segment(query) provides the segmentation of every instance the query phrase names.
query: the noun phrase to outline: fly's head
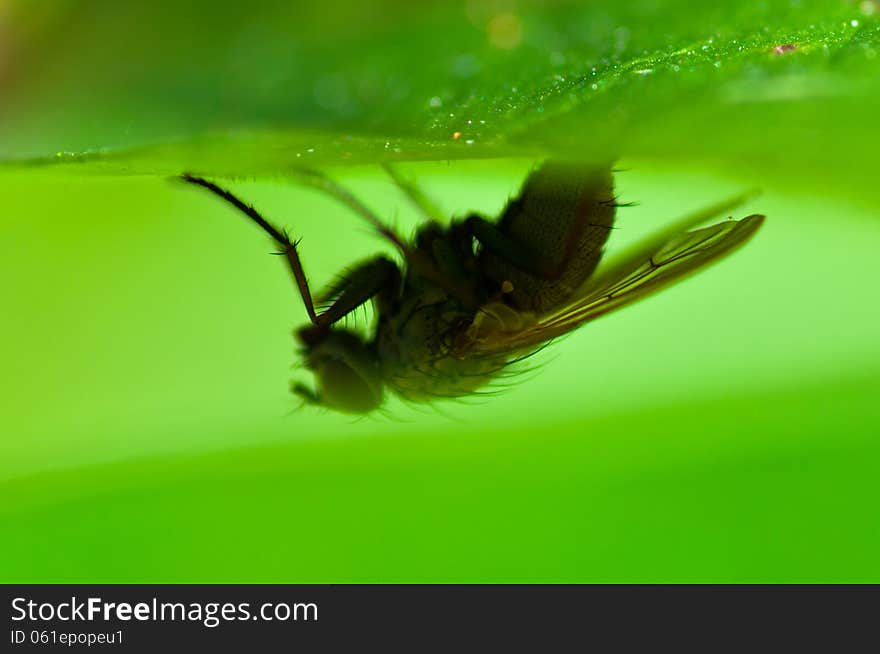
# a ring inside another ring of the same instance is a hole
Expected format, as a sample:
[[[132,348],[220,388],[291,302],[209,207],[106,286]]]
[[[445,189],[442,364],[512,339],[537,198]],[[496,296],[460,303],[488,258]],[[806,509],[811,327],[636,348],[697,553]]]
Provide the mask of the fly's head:
[[[322,406],[346,413],[366,413],[379,408],[383,399],[383,385],[378,358],[374,350],[357,334],[347,329],[309,325],[296,331],[296,337],[301,346],[301,353],[306,367],[315,375],[315,391],[300,383],[292,385],[292,391],[310,404]]]

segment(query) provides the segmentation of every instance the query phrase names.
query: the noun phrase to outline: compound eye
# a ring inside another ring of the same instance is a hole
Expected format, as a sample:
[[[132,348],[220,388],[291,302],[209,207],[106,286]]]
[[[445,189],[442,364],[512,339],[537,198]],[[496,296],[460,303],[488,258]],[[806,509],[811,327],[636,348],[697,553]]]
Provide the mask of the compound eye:
[[[314,365],[313,370],[315,374],[319,396],[322,404],[344,412],[361,413],[368,412],[378,407],[382,402],[381,390],[370,384],[356,371],[341,359],[326,359]]]
[[[308,327],[299,331],[296,336],[302,344],[307,366],[315,376],[317,394],[310,393],[302,387],[293,391],[307,398],[310,402],[348,413],[366,413],[379,407],[383,399],[383,383],[375,354],[357,334],[344,329],[332,328],[328,329]]]

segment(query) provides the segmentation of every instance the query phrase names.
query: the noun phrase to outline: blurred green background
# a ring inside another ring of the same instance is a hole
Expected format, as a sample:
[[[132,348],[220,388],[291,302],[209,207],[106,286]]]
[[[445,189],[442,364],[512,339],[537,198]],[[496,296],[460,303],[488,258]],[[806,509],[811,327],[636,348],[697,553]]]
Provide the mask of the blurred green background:
[[[873,2],[729,2],[701,8],[682,2],[592,3],[488,1],[420,3],[127,3],[54,1],[0,3],[0,194],[0,257],[5,319],[0,322],[5,378],[0,427],[0,582],[879,582],[880,362],[876,284],[880,277],[877,169],[880,6]],[[688,212],[750,187],[763,190],[740,213],[767,213],[769,221],[743,251],[680,285],[578,331],[539,355],[539,367],[498,396],[422,408],[389,402],[388,415],[360,419],[297,408],[286,387],[298,371],[290,330],[306,319],[288,275],[262,235],[210,196],[167,180],[185,169],[213,175],[302,239],[303,259],[316,286],[355,261],[385,248],[350,212],[295,182],[296,166],[319,166],[407,232],[419,217],[376,165],[392,159],[452,216],[474,209],[497,213],[540,157],[562,156],[619,157],[619,197],[639,205],[621,210],[611,252]]]

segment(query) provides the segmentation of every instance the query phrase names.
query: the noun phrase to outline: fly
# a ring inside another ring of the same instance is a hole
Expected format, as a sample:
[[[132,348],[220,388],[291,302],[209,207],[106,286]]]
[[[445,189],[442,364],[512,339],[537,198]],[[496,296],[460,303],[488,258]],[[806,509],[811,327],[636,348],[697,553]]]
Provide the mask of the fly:
[[[386,166],[393,179],[427,217],[412,239],[404,239],[340,186],[317,172],[304,173],[305,181],[335,196],[368,220],[379,234],[396,248],[403,260],[402,266],[383,256],[372,257],[347,271],[314,300],[294,241],[239,198],[204,178],[185,173],[181,179],[210,191],[244,213],[277,243],[288,262],[310,322],[295,331],[306,367],[314,374],[315,386],[293,383],[291,391],[311,404],[351,413],[365,413],[379,408],[389,390],[409,401],[424,402],[470,395],[502,374],[505,369],[559,336],[661,289],[724,256],[748,240],[762,224],[764,216],[756,214],[703,227],[696,227],[740,205],[746,197],[736,197],[684,218],[597,271],[614,219],[616,206],[610,167],[551,159],[530,173],[517,197],[508,203],[496,222],[474,213],[443,226],[433,205],[417,187]],[[372,300],[376,319],[369,338],[339,325],[341,319]]]

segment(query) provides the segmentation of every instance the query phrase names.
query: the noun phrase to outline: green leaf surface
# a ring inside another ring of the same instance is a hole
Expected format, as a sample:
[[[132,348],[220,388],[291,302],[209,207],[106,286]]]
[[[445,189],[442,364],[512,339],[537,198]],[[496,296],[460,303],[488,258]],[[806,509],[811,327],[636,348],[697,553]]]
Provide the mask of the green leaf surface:
[[[109,2],[68,3],[55,0],[33,13],[29,3],[13,3],[6,20],[12,25],[28,16],[28,30],[10,44],[12,61],[25,62],[6,71],[0,143],[10,166],[59,165],[79,171],[118,174],[177,174],[183,169],[228,176],[282,176],[295,166],[329,166],[390,160],[444,160],[556,154],[604,160],[611,156],[668,161],[690,159],[752,175],[865,187],[877,141],[877,112],[880,107],[880,13],[876,2],[766,0],[712,3],[646,0],[630,2],[553,3],[484,1],[417,3],[292,3],[248,4],[156,2],[136,7]]]

